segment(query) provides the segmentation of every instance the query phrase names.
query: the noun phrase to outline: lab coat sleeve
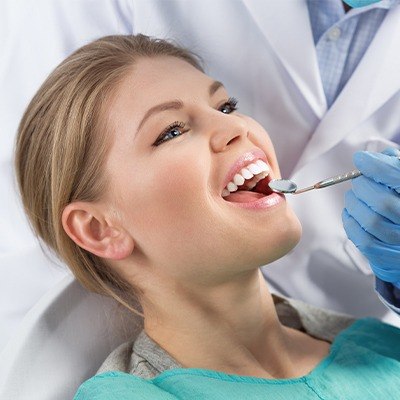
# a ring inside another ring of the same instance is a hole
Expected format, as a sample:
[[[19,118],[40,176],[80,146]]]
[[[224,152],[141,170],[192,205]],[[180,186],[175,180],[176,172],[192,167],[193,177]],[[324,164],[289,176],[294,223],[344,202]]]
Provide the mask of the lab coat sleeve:
[[[392,284],[388,282],[385,282],[376,277],[375,289],[381,301],[389,308],[393,311],[400,315],[400,289],[396,287]]]

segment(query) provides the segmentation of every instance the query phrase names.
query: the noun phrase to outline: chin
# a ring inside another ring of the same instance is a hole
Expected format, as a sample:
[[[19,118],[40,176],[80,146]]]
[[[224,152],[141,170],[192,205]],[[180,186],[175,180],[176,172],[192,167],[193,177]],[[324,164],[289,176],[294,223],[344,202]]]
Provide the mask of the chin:
[[[301,238],[302,234],[302,227],[300,221],[291,209],[289,209],[289,217],[287,223],[282,227],[281,236],[283,239],[283,245],[282,247],[286,250],[284,254],[286,254],[294,248],[299,242]]]
[[[265,251],[263,255],[263,259],[259,265],[265,265],[273,262],[283,257],[296,247],[299,242],[301,238],[302,232],[302,227],[296,215],[291,211],[290,217],[285,224],[281,224],[278,229],[275,229],[274,236],[274,240],[271,242],[270,239],[265,247]]]

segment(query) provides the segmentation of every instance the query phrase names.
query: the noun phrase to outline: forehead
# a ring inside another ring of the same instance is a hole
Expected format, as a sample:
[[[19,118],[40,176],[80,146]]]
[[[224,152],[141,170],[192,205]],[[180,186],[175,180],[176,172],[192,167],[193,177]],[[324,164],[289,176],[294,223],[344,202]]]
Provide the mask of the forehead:
[[[175,57],[167,56],[161,56],[149,58],[140,58],[119,86],[116,96],[134,103],[141,108],[150,106],[156,103],[177,98],[182,99],[200,95],[207,95],[209,86],[213,81],[212,79],[184,60]]]
[[[119,83],[110,99],[107,110],[107,118],[113,129],[114,135],[121,139],[126,136],[128,139],[134,136],[141,121],[148,110],[158,104],[178,99],[185,103],[195,102],[209,98],[209,87],[215,81],[184,60],[169,56],[159,56],[150,58],[144,57],[139,59]]]

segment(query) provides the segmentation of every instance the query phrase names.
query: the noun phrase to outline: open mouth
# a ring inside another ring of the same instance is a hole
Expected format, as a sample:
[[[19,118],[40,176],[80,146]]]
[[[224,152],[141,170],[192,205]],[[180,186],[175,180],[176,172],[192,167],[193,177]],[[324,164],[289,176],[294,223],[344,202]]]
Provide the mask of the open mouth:
[[[234,176],[233,180],[227,184],[222,193],[223,199],[229,202],[246,203],[254,202],[273,193],[268,184],[271,180],[269,173],[269,167],[263,160],[257,160],[257,161],[249,165]]]

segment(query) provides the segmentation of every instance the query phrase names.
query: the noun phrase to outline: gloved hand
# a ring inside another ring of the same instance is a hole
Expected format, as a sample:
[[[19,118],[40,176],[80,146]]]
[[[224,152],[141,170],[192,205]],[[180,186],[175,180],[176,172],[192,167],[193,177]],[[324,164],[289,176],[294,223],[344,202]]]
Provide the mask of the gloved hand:
[[[349,238],[369,261],[371,267],[376,276],[383,281],[391,283],[400,289],[400,158],[400,151],[390,147],[381,153],[364,152],[355,152],[353,160],[356,167],[361,171],[363,175],[352,180],[352,189],[345,194],[345,207],[342,214],[342,219],[345,231]]]

